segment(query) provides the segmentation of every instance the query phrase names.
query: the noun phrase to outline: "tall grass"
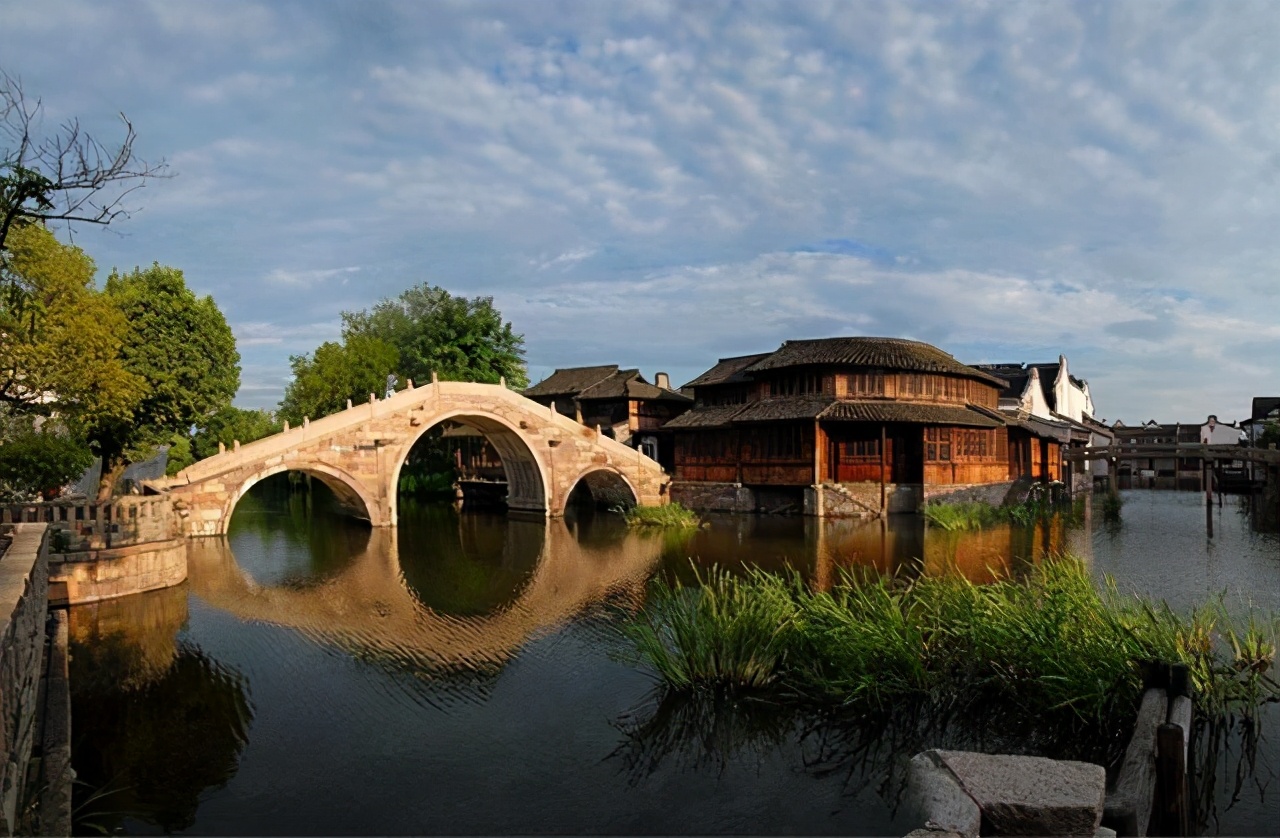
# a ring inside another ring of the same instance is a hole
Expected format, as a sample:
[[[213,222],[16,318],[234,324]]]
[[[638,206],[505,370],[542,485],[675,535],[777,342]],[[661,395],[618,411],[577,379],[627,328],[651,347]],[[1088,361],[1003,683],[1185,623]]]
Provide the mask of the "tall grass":
[[[662,506],[635,506],[625,510],[625,516],[628,524],[633,527],[688,528],[697,528],[701,522],[697,513],[684,507],[680,503],[673,502]]]
[[[953,503],[931,503],[924,506],[921,512],[931,525],[949,531],[963,531],[978,530],[1004,523],[1029,525],[1052,513],[1057,505],[1041,496],[1017,504],[1006,506],[996,506],[980,501]]]
[[[954,575],[905,579],[844,580],[829,592],[810,592],[794,574],[785,578],[756,571],[739,578],[713,568],[693,588],[656,582],[646,605],[623,629],[639,656],[668,688],[678,691],[729,690],[764,691],[822,705],[885,707],[900,699],[943,695],[990,696],[1017,701],[1031,710],[1063,711],[1101,723],[1131,709],[1141,688],[1141,664],[1147,660],[1188,663],[1201,707],[1207,712],[1250,712],[1261,701],[1280,700],[1280,686],[1272,673],[1280,621],[1232,620],[1220,600],[1182,616],[1163,604],[1118,594],[1113,585],[1096,586],[1081,561],[1063,556],[1040,564],[1028,577],[978,586]]]

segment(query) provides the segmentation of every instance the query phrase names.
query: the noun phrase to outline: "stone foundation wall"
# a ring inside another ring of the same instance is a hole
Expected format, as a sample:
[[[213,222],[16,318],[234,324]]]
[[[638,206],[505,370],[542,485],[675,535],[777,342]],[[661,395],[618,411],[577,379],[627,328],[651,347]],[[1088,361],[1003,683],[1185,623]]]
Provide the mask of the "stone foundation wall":
[[[674,481],[670,487],[670,497],[672,501],[698,512],[754,512],[756,508],[755,494],[750,488],[734,483],[718,483],[694,481]]]
[[[175,586],[187,579],[186,541],[180,537],[167,541],[117,548],[56,555],[50,563],[48,573],[48,600],[54,606],[86,603]]]
[[[1014,486],[1013,481],[987,484],[962,484],[934,485],[924,487],[924,501],[930,503],[957,504],[961,503],[980,502],[999,507],[1005,504]]]
[[[45,645],[45,625],[48,609],[47,525],[26,523],[6,526],[12,541],[0,560],[0,605],[6,617],[0,649],[0,711],[3,715],[0,752],[0,835],[14,834],[25,798],[25,784],[37,727],[37,706]]]

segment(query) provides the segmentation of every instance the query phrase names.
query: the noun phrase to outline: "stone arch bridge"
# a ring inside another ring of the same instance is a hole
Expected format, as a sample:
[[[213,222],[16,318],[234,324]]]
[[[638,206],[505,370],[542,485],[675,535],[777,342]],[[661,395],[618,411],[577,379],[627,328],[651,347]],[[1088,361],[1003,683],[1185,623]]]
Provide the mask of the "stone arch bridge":
[[[583,481],[594,495],[629,496],[639,505],[654,506],[666,503],[668,478],[657,463],[638,452],[502,386],[460,382],[434,382],[429,385],[403,390],[384,400],[377,399],[202,460],[154,486],[167,489],[177,509],[185,516],[185,532],[191,536],[224,535],[238,500],[258,481],[285,470],[306,473],[330,486],[345,509],[379,528],[397,525],[397,489],[401,467],[420,436],[447,419],[482,431],[501,456],[508,480],[508,509],[554,517],[563,514],[571,492]]]

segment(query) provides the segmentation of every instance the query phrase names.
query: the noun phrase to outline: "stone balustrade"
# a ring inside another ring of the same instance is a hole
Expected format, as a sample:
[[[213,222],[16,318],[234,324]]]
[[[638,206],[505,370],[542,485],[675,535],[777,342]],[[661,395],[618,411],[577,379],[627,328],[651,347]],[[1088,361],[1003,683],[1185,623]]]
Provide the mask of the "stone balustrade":
[[[103,501],[61,499],[36,503],[0,505],[0,524],[44,523],[50,526],[52,553],[74,553],[170,540],[181,534],[181,520],[173,509],[170,499],[164,495],[129,495]]]

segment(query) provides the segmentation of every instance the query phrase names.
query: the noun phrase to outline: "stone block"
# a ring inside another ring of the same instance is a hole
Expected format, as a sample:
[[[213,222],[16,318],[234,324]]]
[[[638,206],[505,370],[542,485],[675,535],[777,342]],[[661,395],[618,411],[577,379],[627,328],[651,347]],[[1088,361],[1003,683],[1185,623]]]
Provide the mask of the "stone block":
[[[934,751],[935,759],[954,775],[965,792],[981,809],[984,835],[1017,835],[1092,836],[1100,825],[1105,797],[1105,770],[1100,765],[1027,756],[993,755],[952,751]]]
[[[951,771],[940,764],[934,750],[915,755],[911,761],[908,787],[903,803],[902,815],[908,824],[921,824],[922,831],[932,835],[936,829],[943,834],[953,834],[969,838],[976,838],[980,834],[981,812],[976,803],[965,792]]]

